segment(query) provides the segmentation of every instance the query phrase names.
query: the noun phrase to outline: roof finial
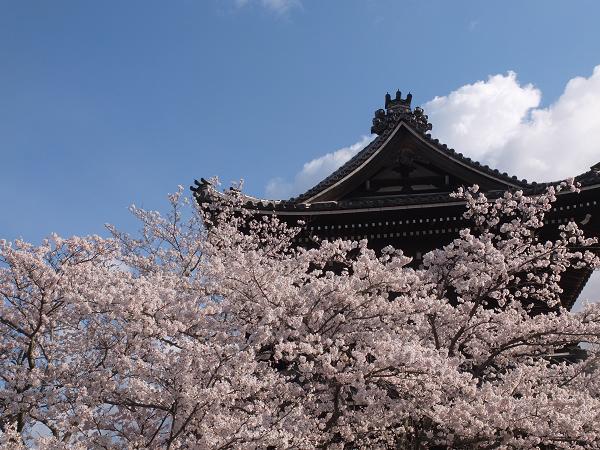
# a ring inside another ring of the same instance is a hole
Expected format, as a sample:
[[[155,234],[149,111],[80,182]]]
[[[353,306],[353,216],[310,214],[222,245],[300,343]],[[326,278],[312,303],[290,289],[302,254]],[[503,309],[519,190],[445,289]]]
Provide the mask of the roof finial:
[[[395,98],[392,99],[392,96],[388,93],[386,94],[385,99],[385,110],[399,110],[406,111],[410,112],[410,103],[413,95],[409,94],[404,100],[402,97],[402,92],[398,89],[395,94]]]
[[[396,124],[401,120],[410,125],[417,131],[424,133],[431,129],[428,119],[421,107],[411,108],[412,94],[409,92],[404,99],[400,90],[398,88],[393,99],[389,92],[385,94],[385,109],[378,109],[375,113],[371,130],[372,133],[380,135],[387,129]]]

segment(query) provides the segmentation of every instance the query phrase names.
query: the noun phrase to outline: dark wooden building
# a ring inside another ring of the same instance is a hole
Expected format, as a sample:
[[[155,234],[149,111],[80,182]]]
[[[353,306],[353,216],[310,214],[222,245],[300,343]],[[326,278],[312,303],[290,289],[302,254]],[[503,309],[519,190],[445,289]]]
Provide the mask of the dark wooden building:
[[[411,108],[411,93],[404,99],[398,91],[393,99],[388,93],[385,98],[385,109],[376,110],[371,131],[377,136],[370,144],[328,177],[298,197],[287,200],[266,200],[247,196],[246,206],[262,214],[276,214],[294,225],[299,219],[305,222],[302,233],[298,238],[300,245],[312,245],[315,236],[322,238],[368,239],[371,247],[378,250],[390,244],[414,257],[417,265],[425,253],[448,243],[457,236],[459,230],[470,225],[462,217],[465,203],[452,198],[449,194],[461,186],[479,185],[481,191],[492,198],[508,190],[521,190],[530,195],[541,192],[549,183],[528,182],[476,162],[432,138],[429,132],[432,127],[421,108]],[[581,185],[581,193],[560,192],[551,213],[547,215],[543,234],[549,237],[556,233],[557,226],[572,220],[578,222],[588,236],[600,236],[600,162],[575,178]],[[588,270],[571,270],[563,277],[562,284],[564,291],[562,302],[565,307],[571,308],[591,275]],[[211,195],[209,184],[197,182],[192,189],[198,201],[203,202]]]

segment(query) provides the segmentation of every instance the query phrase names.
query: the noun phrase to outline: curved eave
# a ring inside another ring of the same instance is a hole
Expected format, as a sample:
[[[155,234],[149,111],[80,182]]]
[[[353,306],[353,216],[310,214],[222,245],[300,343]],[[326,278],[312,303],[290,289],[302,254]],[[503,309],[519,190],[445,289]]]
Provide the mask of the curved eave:
[[[373,200],[355,201],[333,201],[309,203],[297,203],[287,200],[271,200],[257,198],[240,193],[243,207],[261,214],[275,214],[287,216],[326,215],[361,213],[366,212],[382,212],[386,211],[439,208],[447,208],[465,205],[465,202],[454,199],[447,194],[436,194]],[[212,186],[192,188],[195,197],[199,203],[207,202],[209,203],[218,197],[222,198],[224,194],[218,191]],[[587,184],[581,187],[581,192],[597,191],[600,198],[600,174],[596,180],[587,179]],[[542,187],[549,184],[540,184],[531,189],[525,190],[526,194],[533,195],[540,193]],[[502,191],[485,193],[491,198],[502,195]],[[576,194],[569,191],[562,191],[558,193],[559,197]],[[580,175],[577,179],[589,173]]]
[[[563,305],[566,309],[571,310],[581,295],[582,292],[594,271],[585,269],[580,269],[578,272],[574,272],[571,276],[571,284],[575,278],[577,279],[576,283],[576,287],[570,292],[568,298],[563,299]]]

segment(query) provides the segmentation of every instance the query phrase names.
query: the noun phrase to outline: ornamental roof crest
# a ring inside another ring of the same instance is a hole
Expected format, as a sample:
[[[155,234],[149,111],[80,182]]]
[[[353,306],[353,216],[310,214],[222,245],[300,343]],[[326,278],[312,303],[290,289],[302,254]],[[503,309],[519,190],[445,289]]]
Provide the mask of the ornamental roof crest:
[[[425,133],[432,129],[432,125],[428,122],[428,116],[424,112],[422,108],[416,107],[413,111],[411,108],[412,94],[410,93],[403,99],[400,91],[397,90],[394,100],[388,92],[385,97],[385,109],[379,109],[375,111],[375,115],[371,129],[371,133],[380,135],[389,128],[393,127],[401,121],[405,122],[421,133]]]

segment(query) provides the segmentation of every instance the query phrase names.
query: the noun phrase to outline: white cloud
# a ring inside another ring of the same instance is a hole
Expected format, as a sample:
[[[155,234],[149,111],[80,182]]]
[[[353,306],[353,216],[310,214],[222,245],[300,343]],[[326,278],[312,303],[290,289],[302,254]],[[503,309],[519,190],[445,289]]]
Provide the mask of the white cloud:
[[[342,148],[312,160],[304,164],[302,170],[296,174],[293,181],[287,181],[281,178],[275,178],[270,180],[266,187],[266,191],[267,197],[275,199],[287,198],[293,195],[298,195],[319,182],[329,175],[336,169],[346,162],[372,141],[375,136],[363,136],[359,141],[347,147]]]
[[[434,127],[432,133],[442,141],[459,151],[483,163],[533,181],[550,181],[576,175],[585,171],[592,165],[600,161],[600,66],[596,66],[590,78],[576,77],[568,82],[562,95],[552,104],[546,108],[540,108],[541,92],[531,84],[520,85],[514,72],[503,75],[490,76],[487,81],[479,81],[462,87],[443,97],[437,97],[423,105]]]
[[[514,134],[530,109],[540,105],[541,93],[531,85],[519,86],[514,72],[510,72],[506,75],[492,75],[487,82],[481,81],[460,88],[446,96],[434,98],[423,106],[433,125],[433,133],[444,142],[456,147],[458,151],[468,154],[477,159],[486,158],[488,154],[493,154],[503,147]]]

